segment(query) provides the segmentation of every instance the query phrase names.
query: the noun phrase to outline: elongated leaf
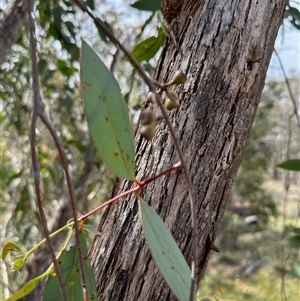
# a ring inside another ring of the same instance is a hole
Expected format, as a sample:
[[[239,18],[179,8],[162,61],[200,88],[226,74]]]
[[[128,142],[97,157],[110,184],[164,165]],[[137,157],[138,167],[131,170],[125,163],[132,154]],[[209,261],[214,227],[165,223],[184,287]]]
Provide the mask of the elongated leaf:
[[[185,301],[189,300],[190,289],[191,285],[191,279],[190,270],[188,265],[169,230],[161,219],[157,214],[147,203],[140,199],[139,204],[140,212],[146,239],[154,259],[164,278],[177,298],[181,301]]]
[[[70,248],[70,250],[65,252],[60,256],[58,261],[60,265],[60,269],[67,296],[69,301],[84,301],[83,297],[78,257],[77,248],[74,246]],[[97,298],[95,280],[94,274],[87,257],[87,247],[83,231],[80,236],[80,242],[84,258],[84,268],[86,273],[87,281],[87,289],[90,301],[98,299]],[[63,297],[60,291],[60,287],[58,282],[57,277],[50,277],[46,285],[44,297],[43,301],[63,301]]]
[[[91,47],[87,43],[83,41],[82,46],[81,73],[81,79],[82,95],[84,102],[87,118],[92,137],[100,154],[113,173],[120,177],[134,180],[134,172],[135,168],[134,161],[134,150],[133,133],[129,118],[128,111],[124,100],[120,92],[119,85],[114,77]]]
[[[300,159],[293,159],[286,161],[279,164],[277,166],[284,169],[294,171],[300,171]]]
[[[148,38],[140,43],[133,49],[132,54],[136,59],[139,62],[143,61],[147,61],[147,62],[152,58],[154,57],[157,52],[162,46],[164,42],[164,33],[160,33],[157,37],[152,36]]]
[[[161,0],[150,0],[152,1],[146,0],[140,0],[131,5],[131,6],[140,10],[153,11],[155,11],[160,10],[161,2]]]
[[[3,300],[4,301],[16,301],[29,294],[37,285],[40,281],[44,279],[44,276],[42,275],[39,276],[33,279],[28,282],[19,290],[8,298]]]

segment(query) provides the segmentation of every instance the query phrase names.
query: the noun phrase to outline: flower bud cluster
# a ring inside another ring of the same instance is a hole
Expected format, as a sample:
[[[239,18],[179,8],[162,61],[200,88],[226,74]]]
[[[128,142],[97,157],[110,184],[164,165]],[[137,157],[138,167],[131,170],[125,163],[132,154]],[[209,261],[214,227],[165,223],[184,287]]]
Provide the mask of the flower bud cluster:
[[[159,91],[156,93],[162,94],[162,92],[165,92],[166,97],[164,105],[167,110],[171,110],[175,109],[179,107],[179,97],[177,93],[173,91],[168,90],[169,86],[176,85],[184,84],[187,80],[186,75],[181,70],[177,70],[172,78],[166,85],[161,85]],[[146,109],[141,112],[140,121],[141,128],[140,132],[143,137],[148,140],[152,140],[155,134],[155,129],[158,121],[151,109]],[[146,99],[146,103],[151,104],[154,102],[153,92],[148,92]]]

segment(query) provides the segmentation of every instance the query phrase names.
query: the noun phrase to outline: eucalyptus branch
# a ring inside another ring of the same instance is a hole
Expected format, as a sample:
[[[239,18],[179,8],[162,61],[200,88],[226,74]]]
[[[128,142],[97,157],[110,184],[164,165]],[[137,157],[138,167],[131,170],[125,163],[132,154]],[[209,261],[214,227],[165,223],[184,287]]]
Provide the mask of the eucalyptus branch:
[[[196,292],[197,284],[196,286],[197,271],[197,267],[196,260],[198,260],[198,252],[197,248],[198,234],[198,228],[196,214],[196,207],[195,202],[194,191],[192,185],[191,178],[180,147],[172,125],[166,110],[162,104],[160,96],[156,93],[156,89],[153,80],[149,78],[141,66],[124,46],[114,35],[108,28],[103,21],[96,17],[94,15],[82,0],[73,0],[74,3],[84,12],[88,14],[90,18],[94,21],[95,25],[101,29],[108,37],[126,56],[142,78],[149,88],[150,92],[152,92],[155,100],[169,129],[176,151],[178,157],[181,163],[181,165],[185,174],[188,190],[190,197],[191,216],[192,232],[192,252],[191,275],[191,288],[190,301],[195,300]]]
[[[26,255],[24,261],[40,247],[48,240],[44,239],[42,240],[28,251],[27,250]],[[54,237],[65,230],[66,229],[72,227],[74,224],[74,222],[71,222],[62,227],[57,230],[49,235],[50,238],[52,238]],[[55,257],[58,258],[58,256]]]
[[[35,27],[33,17],[32,15],[33,11],[33,4],[32,0],[28,0],[27,12],[29,25],[29,29],[30,47],[32,67],[33,89],[33,109],[31,122],[30,127],[30,142],[31,154],[32,166],[35,188],[36,195],[40,218],[44,233],[47,243],[52,261],[54,265],[56,274],[57,274],[59,283],[64,300],[67,301],[68,300],[62,278],[56,258],[53,246],[50,237],[45,214],[43,208],[41,192],[40,181],[40,174],[38,162],[37,158],[36,141],[36,124],[38,116],[42,113],[44,109],[44,105],[41,98],[39,87],[39,75],[38,70],[36,50]]]
[[[65,250],[75,232],[74,228],[80,230],[84,229],[84,223],[87,218],[101,209],[111,204],[121,198],[134,192],[139,200],[139,196],[140,190],[145,186],[156,179],[169,173],[181,167],[180,162],[175,164],[152,177],[142,181],[137,180],[136,183],[137,185],[131,189],[124,192],[109,200],[103,204],[99,206],[93,210],[75,220],[69,220],[67,224],[61,228],[54,232],[49,235],[50,238],[52,238],[60,233],[66,229],[68,229],[67,235],[63,243],[60,248],[60,250],[56,256],[57,261]],[[19,248],[15,249],[21,253],[18,257],[22,257],[14,263],[14,268],[19,269],[33,252],[44,244],[48,240],[44,239],[41,241],[27,252],[22,252]],[[55,270],[54,262],[52,262],[46,271],[40,275],[31,280],[35,284],[54,274]],[[60,144],[57,138],[56,133],[51,125],[48,120],[42,112],[39,117],[40,117],[46,126],[48,126],[50,132],[54,134],[56,143]],[[28,284],[27,282],[12,298],[16,296],[25,295],[29,292],[27,288]],[[84,289],[83,294],[84,301],[89,301],[87,289]],[[9,246],[6,250],[13,251],[14,249]],[[66,162],[64,162],[64,166],[67,167]],[[62,149],[61,145],[59,145],[58,148]],[[75,223],[80,226],[75,227]],[[61,153],[64,155],[64,152]]]
[[[300,118],[298,114],[298,111],[296,103],[296,99],[295,99],[291,89],[290,83],[284,69],[282,62],[278,53],[275,48],[274,51],[274,52],[277,58],[285,80],[289,95],[291,100],[293,104],[294,109],[293,112],[296,118],[298,125],[299,129],[300,127]]]
[[[69,171],[68,167],[68,163],[66,159],[64,151],[58,136],[49,120],[43,112],[40,117],[50,133],[53,139],[59,154],[61,160],[61,164],[65,174],[69,194],[72,213],[74,220],[75,236],[76,246],[78,253],[80,271],[82,286],[83,290],[84,300],[88,300],[88,296],[87,287],[86,277],[84,267],[83,256],[81,247],[80,242],[80,231],[79,224],[77,219],[77,215],[75,203],[74,191]]]
[[[180,161],[165,170],[154,176],[143,181],[137,181],[138,183],[136,186],[120,194],[109,200],[85,214],[80,216],[75,222],[75,220],[71,220],[65,225],[49,235],[50,239],[62,232],[66,229],[73,227],[74,227],[75,223],[79,223],[83,222],[89,217],[95,213],[113,203],[123,197],[129,194],[138,192],[139,191],[144,187],[158,178],[163,176],[181,167]],[[46,242],[47,242],[45,238],[36,245],[33,248],[26,252],[26,254],[25,258],[27,258],[40,247]],[[62,249],[64,249],[66,244],[65,242],[62,247]]]
[[[83,221],[98,211],[104,208],[113,203],[121,198],[126,196],[127,195],[132,193],[136,193],[142,189],[145,186],[151,182],[162,176],[167,174],[174,170],[178,169],[181,166],[180,161],[172,166],[163,171],[156,175],[144,181],[140,181],[138,180],[136,181],[137,185],[134,187],[118,195],[102,204],[79,218],[78,221]]]

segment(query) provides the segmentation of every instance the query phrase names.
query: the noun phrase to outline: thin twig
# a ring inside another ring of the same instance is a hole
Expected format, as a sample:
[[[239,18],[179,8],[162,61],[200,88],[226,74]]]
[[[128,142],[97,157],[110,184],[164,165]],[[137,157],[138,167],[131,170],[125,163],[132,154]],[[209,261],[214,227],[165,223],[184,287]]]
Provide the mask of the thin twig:
[[[299,129],[300,129],[300,118],[298,114],[298,111],[295,98],[291,89],[290,83],[288,78],[285,72],[282,62],[278,53],[274,48],[274,52],[278,60],[281,70],[283,74],[288,91],[291,100],[293,104],[293,114],[295,115]],[[285,254],[285,249],[282,245],[280,249],[281,255],[281,300],[285,301],[286,299],[285,282],[284,278],[285,274],[285,264],[288,257],[288,255],[284,256]],[[288,175],[286,175],[285,182],[285,192],[282,205],[283,209],[283,228],[281,236],[281,239],[285,238],[284,237],[284,230],[286,214],[285,210],[286,202],[289,186],[289,180]],[[289,118],[289,130],[286,155],[286,160],[290,159],[289,158],[290,152],[291,127],[291,120],[292,114]],[[284,173],[289,174],[289,170]]]
[[[141,181],[140,183],[142,187],[146,186],[146,185],[160,177],[169,173],[174,170],[179,169],[177,168],[181,167],[181,163],[179,162],[175,164],[169,168],[162,172],[144,181]]]
[[[293,104],[294,109],[293,112],[296,118],[298,125],[299,129],[300,127],[300,118],[298,114],[298,109],[296,103],[296,101],[293,95],[288,78],[286,75],[284,68],[279,55],[275,48],[274,51],[274,52],[277,58],[285,80],[290,97],[291,100]]]
[[[86,277],[84,267],[83,256],[81,247],[80,242],[80,234],[79,223],[77,219],[77,215],[75,201],[74,190],[71,179],[68,167],[68,163],[66,159],[64,151],[57,134],[49,120],[44,113],[40,115],[40,117],[50,133],[53,139],[59,154],[61,160],[61,164],[65,174],[69,194],[72,213],[74,220],[75,236],[76,246],[78,254],[81,279],[83,291],[84,300],[88,300],[88,296],[87,287]]]
[[[160,96],[156,93],[156,89],[152,79],[149,78],[139,63],[135,59],[131,54],[100,19],[94,16],[94,15],[85,4],[80,0],[73,0],[83,12],[86,12],[93,20],[96,26],[100,28],[108,37],[126,56],[148,86],[150,91],[153,93],[155,100],[157,104],[160,109],[168,127],[176,150],[177,155],[181,163],[183,171],[184,171],[190,197],[191,216],[192,230],[192,252],[191,275],[191,288],[190,301],[195,300],[196,293],[196,289],[197,267],[196,261],[198,258],[198,250],[197,246],[198,236],[198,228],[196,214],[196,209],[194,193],[189,171],[186,164],[177,138],[166,110],[163,105],[161,101]]]
[[[79,217],[78,221],[84,221],[91,216],[100,210],[115,202],[121,198],[126,196],[132,193],[136,192],[140,190],[140,186],[138,185],[116,196],[109,200],[97,207],[93,209],[87,213]]]
[[[281,240],[283,239],[285,235],[286,213],[286,206],[288,194],[290,186],[290,171],[286,170],[285,172],[284,170],[284,196],[282,204],[282,227]],[[286,296],[285,283],[284,275],[285,277],[285,267],[286,261],[288,258],[288,254],[286,254],[284,245],[281,245],[280,251],[280,255],[281,261],[280,259],[281,281],[281,299],[282,301],[286,301],[287,300]],[[285,159],[288,160],[290,159],[290,155],[291,137],[292,136],[291,121],[293,115],[292,114],[289,116],[288,125],[288,133],[287,137],[288,137],[286,145],[286,150]]]
[[[31,122],[30,127],[30,140],[31,154],[32,166],[35,188],[36,195],[40,218],[44,233],[47,243],[52,261],[53,262],[58,279],[63,298],[66,301],[68,300],[59,267],[51,240],[49,234],[46,217],[43,208],[41,192],[40,181],[40,174],[38,162],[37,158],[36,141],[36,124],[38,116],[43,113],[44,107],[41,97],[39,87],[38,70],[36,50],[35,27],[33,17],[32,15],[33,11],[33,4],[32,0],[28,0],[27,12],[29,25],[30,47],[32,67],[33,89],[33,109]]]
[[[169,173],[174,170],[178,169],[181,166],[180,161],[172,166],[163,171],[156,175],[144,181],[136,181],[137,185],[134,187],[120,194],[100,205],[84,215],[81,216],[78,220],[78,222],[86,220],[86,219],[100,210],[104,208],[113,203],[121,198],[126,196],[132,193],[135,193],[139,191],[151,182],[156,180],[156,179]]]

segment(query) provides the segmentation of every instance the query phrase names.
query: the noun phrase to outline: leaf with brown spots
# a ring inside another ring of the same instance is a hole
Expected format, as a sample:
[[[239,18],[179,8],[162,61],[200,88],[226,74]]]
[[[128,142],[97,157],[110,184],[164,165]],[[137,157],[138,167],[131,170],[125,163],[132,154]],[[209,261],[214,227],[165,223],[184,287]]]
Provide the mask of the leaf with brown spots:
[[[185,259],[175,241],[172,235],[160,217],[144,200],[140,199],[139,202],[139,209],[144,231],[148,245],[151,251],[152,256],[163,276],[178,300],[183,301],[188,301],[190,292],[191,282],[190,269]]]
[[[129,117],[128,110],[121,94],[119,85],[114,76],[91,47],[83,40],[82,46],[81,69],[81,91],[91,135],[100,154],[111,170],[117,176],[131,180],[135,180],[134,148],[133,132]]]

